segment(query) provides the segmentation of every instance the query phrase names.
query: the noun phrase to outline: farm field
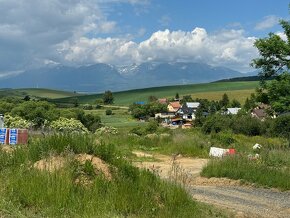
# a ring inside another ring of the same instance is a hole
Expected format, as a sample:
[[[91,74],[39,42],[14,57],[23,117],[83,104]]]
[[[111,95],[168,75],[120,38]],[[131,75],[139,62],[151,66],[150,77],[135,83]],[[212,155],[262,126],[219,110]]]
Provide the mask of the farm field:
[[[50,99],[61,98],[76,96],[82,95],[80,94],[67,91],[55,90],[50,89],[34,88],[28,88],[26,89],[0,89],[0,97],[16,97],[23,98],[28,95],[28,96],[32,97],[41,98],[46,98]]]
[[[100,116],[101,120],[103,125],[108,126],[110,126],[120,128],[126,128],[138,126],[144,124],[144,122],[141,122],[133,118],[132,117],[128,112],[128,109],[120,108],[111,108],[111,109],[113,113],[112,115],[106,115],[106,110],[110,108],[100,108],[102,109],[91,110],[87,110],[86,113],[91,113]]]
[[[205,97],[214,100],[219,100],[223,93],[227,93],[230,97],[235,98],[240,101],[244,103],[246,97],[248,97],[258,85],[258,81],[251,81],[247,82],[226,82],[206,83],[202,84],[182,85],[162,87],[149,88],[143,89],[131,90],[119,92],[113,92],[114,98],[114,104],[117,105],[127,106],[135,102],[142,101],[146,101],[151,94],[159,98],[172,97],[178,92],[180,96],[187,95],[192,95],[193,98],[198,97]],[[71,103],[76,97],[81,104],[89,103],[93,104],[98,99],[102,99],[102,93],[100,94],[94,94],[86,95],[75,97],[71,97],[55,99],[51,102],[62,103]]]

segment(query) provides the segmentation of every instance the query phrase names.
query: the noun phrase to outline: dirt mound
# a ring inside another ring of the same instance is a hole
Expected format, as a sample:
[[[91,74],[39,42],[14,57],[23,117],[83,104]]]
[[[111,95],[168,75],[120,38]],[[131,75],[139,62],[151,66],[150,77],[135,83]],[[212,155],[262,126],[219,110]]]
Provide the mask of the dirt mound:
[[[111,180],[112,178],[111,171],[110,173],[109,165],[104,162],[104,161],[97,157],[92,155],[84,154],[79,154],[75,156],[75,159],[81,163],[81,164],[85,164],[86,161],[91,161],[92,164],[95,170],[95,173],[98,174],[100,172],[102,172],[106,178],[106,179]]]
[[[8,145],[2,145],[1,148],[1,150],[7,153],[12,153],[14,150],[16,148]]]
[[[73,156],[73,159],[77,160],[81,164],[85,164],[86,161],[91,161],[92,164],[95,170],[95,173],[98,175],[100,172],[103,173],[106,179],[111,180],[112,176],[110,172],[109,165],[99,158],[95,156],[86,154],[78,154]],[[68,160],[64,157],[60,156],[52,156],[45,159],[40,160],[34,163],[34,168],[41,170],[45,170],[51,172],[58,170],[64,167],[67,161]]]
[[[40,160],[34,163],[33,167],[42,171],[45,170],[51,172],[58,170],[64,167],[66,160],[64,157],[58,156],[54,156],[44,159]]]

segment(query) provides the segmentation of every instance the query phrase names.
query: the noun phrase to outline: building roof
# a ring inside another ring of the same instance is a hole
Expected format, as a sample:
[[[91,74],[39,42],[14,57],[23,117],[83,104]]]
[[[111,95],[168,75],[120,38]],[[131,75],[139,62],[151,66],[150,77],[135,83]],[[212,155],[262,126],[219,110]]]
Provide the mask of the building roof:
[[[227,114],[231,114],[236,115],[241,108],[227,108]]]
[[[267,115],[265,110],[263,109],[253,109],[252,114],[256,115],[258,118],[265,118]]]
[[[186,102],[187,107],[190,108],[198,108],[200,105],[200,103],[198,102]]]
[[[157,100],[160,104],[167,104],[167,99],[165,98],[161,98]]]
[[[169,105],[173,106],[172,107],[177,109],[181,107],[180,103],[178,102],[180,101],[177,101],[173,102],[169,102]]]

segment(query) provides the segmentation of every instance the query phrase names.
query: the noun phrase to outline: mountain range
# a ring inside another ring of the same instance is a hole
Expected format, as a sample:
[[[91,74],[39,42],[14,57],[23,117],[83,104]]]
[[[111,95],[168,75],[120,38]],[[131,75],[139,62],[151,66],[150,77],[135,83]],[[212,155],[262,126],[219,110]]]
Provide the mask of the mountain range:
[[[210,82],[218,80],[239,77],[254,75],[251,73],[246,74],[224,67],[214,67],[203,63],[181,62],[157,63],[159,62],[148,62],[137,65],[135,64],[120,67],[101,63],[88,66],[75,67],[65,66],[60,66],[48,67],[26,71],[20,74],[5,78],[0,78],[0,87],[5,88],[46,88],[73,91],[82,92],[102,92],[106,90],[118,91],[131,89],[151,87],[171,85],[186,84],[201,83]]]

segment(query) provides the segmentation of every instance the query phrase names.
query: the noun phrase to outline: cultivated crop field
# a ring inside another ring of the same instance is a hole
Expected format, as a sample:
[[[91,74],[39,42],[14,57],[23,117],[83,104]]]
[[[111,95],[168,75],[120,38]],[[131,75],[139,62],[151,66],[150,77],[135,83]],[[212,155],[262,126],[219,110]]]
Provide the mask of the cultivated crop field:
[[[28,95],[28,96],[32,97],[41,98],[53,99],[56,98],[62,98],[76,96],[80,96],[80,94],[66,91],[56,90],[49,89],[31,88],[27,88],[25,89],[0,89],[0,97],[16,97],[23,98]]]
[[[210,99],[215,100],[219,100],[221,95],[225,93],[229,94],[233,92],[232,97],[244,103],[245,98],[250,96],[252,92],[258,85],[258,81],[251,81],[249,82],[221,82],[200,84],[172,86],[151,88],[144,89],[132,90],[120,92],[114,92],[113,94],[115,99],[114,103],[117,105],[121,105],[128,106],[134,102],[143,101],[147,101],[149,96],[153,95],[157,97],[157,98],[174,97],[177,92],[178,92],[180,96],[187,95],[192,95],[193,98],[198,97],[202,97],[203,95]],[[97,99],[101,99],[103,94],[93,94],[91,95],[85,95],[77,97],[80,103],[84,104],[87,103],[95,103]],[[54,99],[53,102],[62,103],[71,103],[76,98],[72,97],[66,98]],[[215,93],[218,92],[218,94]]]

